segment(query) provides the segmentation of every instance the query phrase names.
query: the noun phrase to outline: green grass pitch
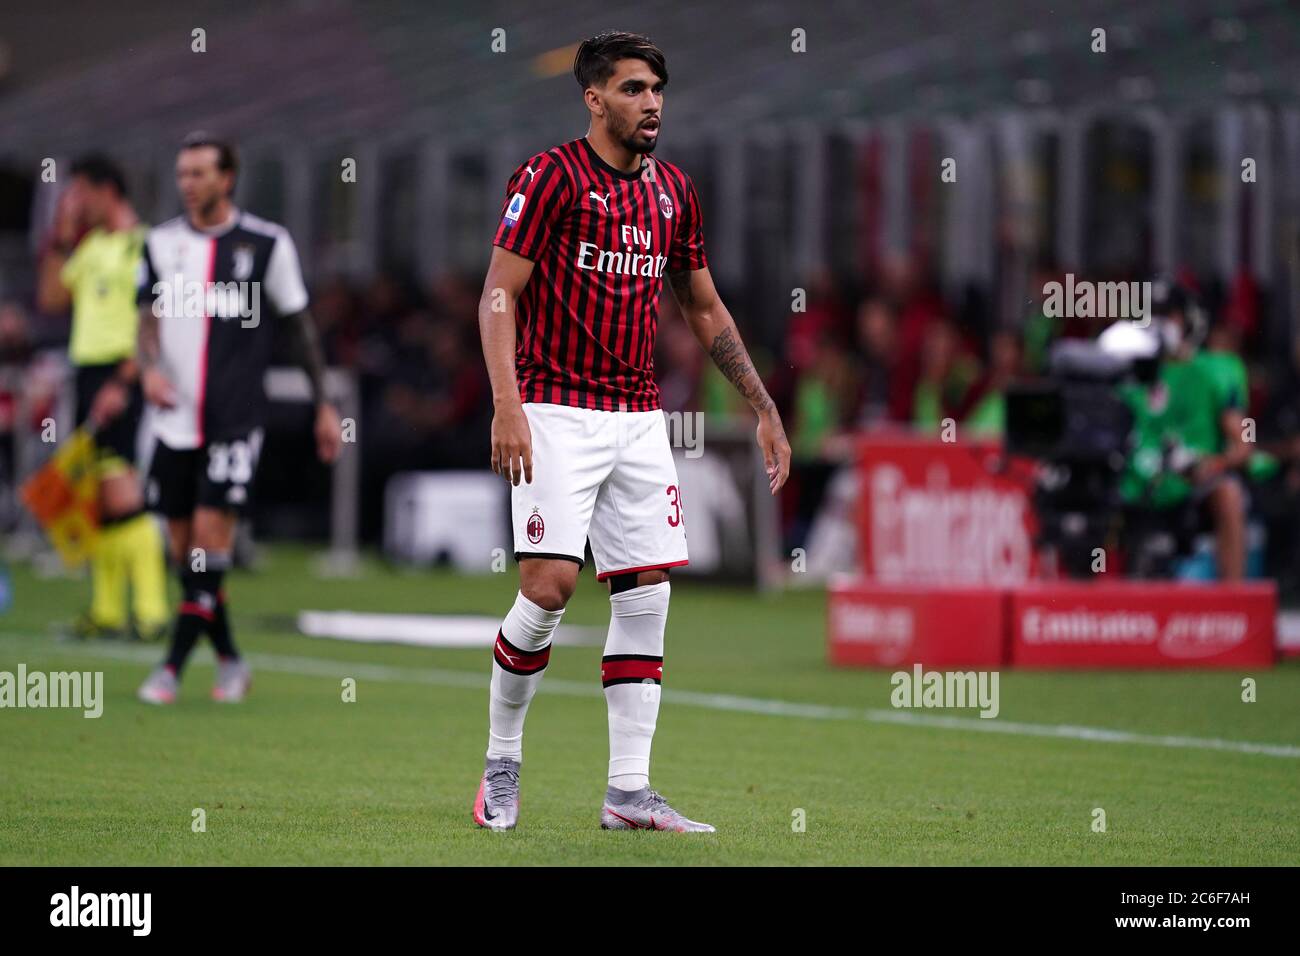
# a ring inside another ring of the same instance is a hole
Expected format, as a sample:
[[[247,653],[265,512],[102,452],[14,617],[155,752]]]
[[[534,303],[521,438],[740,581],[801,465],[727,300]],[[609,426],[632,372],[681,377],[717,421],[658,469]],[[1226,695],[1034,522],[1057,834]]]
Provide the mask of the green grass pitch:
[[[882,723],[867,712],[889,711],[889,673],[829,669],[824,654],[824,594],[800,592],[768,597],[677,579],[669,618],[665,691],[652,765],[654,784],[685,813],[718,826],[716,835],[601,832],[597,826],[608,750],[597,646],[558,647],[528,719],[520,828],[508,834],[480,831],[469,817],[485,744],[489,650],[436,650],[315,640],[294,633],[292,616],[299,608],[504,614],[517,587],[514,572],[478,577],[394,571],[370,562],[355,580],[321,580],[304,550],[272,549],[259,573],[235,573],[228,584],[237,637],[255,667],[253,694],[239,707],[210,702],[211,656],[204,649],[188,670],[178,706],[158,710],[135,702],[134,690],[161,649],[117,642],[66,643],[49,636],[52,622],[70,619],[85,601],[86,584],[14,572],[15,605],[0,620],[0,670],[103,670],[105,703],[99,720],[71,710],[0,709],[0,864],[944,864],[1220,865],[1300,863],[1300,667],[1293,663],[1258,673],[1002,673],[1000,722],[1049,726],[1068,725],[1194,739],[1190,747]],[[605,591],[586,570],[565,621],[603,627],[609,617]],[[1201,746],[1200,739],[1285,745],[1278,755]],[[844,709],[807,714],[758,713],[772,701]],[[1242,703],[1241,680],[1256,678],[1258,702]],[[357,679],[357,702],[343,702],[342,681]],[[206,812],[206,833],[191,830],[196,808]],[[1095,808],[1106,811],[1106,832],[1093,830]],[[970,710],[944,714],[981,722]]]

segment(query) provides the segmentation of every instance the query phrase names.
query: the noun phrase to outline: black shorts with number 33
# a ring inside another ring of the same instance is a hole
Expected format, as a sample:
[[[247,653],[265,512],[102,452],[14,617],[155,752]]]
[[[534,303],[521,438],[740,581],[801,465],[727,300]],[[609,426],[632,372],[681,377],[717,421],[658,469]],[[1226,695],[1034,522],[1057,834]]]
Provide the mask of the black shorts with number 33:
[[[207,507],[241,514],[249,507],[253,483],[262,441],[262,429],[256,429],[245,436],[226,441],[211,442],[194,449],[172,449],[160,440],[156,443],[146,488],[148,508],[168,518],[190,517],[197,507]]]

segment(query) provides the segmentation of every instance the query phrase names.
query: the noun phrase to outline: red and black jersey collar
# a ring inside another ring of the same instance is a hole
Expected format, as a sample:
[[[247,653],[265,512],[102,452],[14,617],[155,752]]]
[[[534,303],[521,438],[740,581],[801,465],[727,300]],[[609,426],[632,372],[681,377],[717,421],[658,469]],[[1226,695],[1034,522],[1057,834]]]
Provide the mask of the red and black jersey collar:
[[[578,140],[586,150],[593,164],[616,178],[629,181],[635,181],[640,179],[645,171],[650,161],[648,158],[644,158],[638,170],[631,172],[625,172],[614,167],[603,160],[585,136]]]

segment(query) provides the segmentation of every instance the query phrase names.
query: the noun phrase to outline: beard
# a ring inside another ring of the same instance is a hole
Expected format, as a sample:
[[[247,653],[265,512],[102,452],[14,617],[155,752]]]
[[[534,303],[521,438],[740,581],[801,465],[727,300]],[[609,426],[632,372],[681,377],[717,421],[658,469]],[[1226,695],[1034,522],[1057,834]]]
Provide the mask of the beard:
[[[648,154],[653,152],[657,144],[658,136],[646,142],[638,140],[639,123],[634,124],[626,121],[611,112],[610,117],[609,128],[610,136],[631,152],[635,154]]]

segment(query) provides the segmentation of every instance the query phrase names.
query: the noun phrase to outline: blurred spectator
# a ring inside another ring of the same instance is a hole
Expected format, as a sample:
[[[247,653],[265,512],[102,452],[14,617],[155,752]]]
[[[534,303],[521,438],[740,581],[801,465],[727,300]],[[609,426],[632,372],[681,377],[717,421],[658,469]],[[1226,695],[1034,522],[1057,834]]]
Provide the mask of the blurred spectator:
[[[956,417],[964,432],[971,437],[1002,437],[1005,427],[1005,388],[1022,374],[1022,348],[1019,335],[1009,330],[999,330],[992,335],[989,348],[989,366],[985,374],[974,383],[960,403]]]
[[[1233,278],[1222,312],[1223,321],[1219,324],[1230,328],[1236,341],[1252,340],[1258,335],[1260,320],[1260,292],[1251,270],[1247,265],[1243,264]]]
[[[892,302],[899,317],[899,357],[897,375],[901,378],[897,387],[910,399],[914,398],[922,373],[922,356],[931,325],[947,319],[949,312],[933,279],[923,277],[918,263],[912,256],[896,256],[886,260],[882,268],[881,277],[883,291]],[[905,419],[915,419],[915,410],[909,405],[908,409],[897,409],[899,417]]]
[[[358,369],[363,376],[381,379],[396,359],[398,331],[402,318],[411,310],[410,298],[400,282],[392,276],[380,274],[371,281],[361,296],[360,313],[357,321],[359,336],[357,353]],[[373,384],[363,380],[363,387]]]
[[[957,420],[965,407],[966,399],[979,374],[978,362],[965,351],[955,325],[946,319],[938,318],[928,323],[919,362],[919,374],[912,405],[912,422],[920,431],[937,434],[945,419]]]
[[[25,476],[18,473],[22,458],[22,443],[48,451],[50,447],[38,440],[44,423],[54,416],[59,394],[66,377],[66,367],[61,352],[53,350],[39,352],[35,350],[30,319],[22,307],[15,302],[0,302],[0,490],[0,528],[13,529],[19,507],[13,491]]]
[[[25,373],[32,353],[29,329],[25,313],[14,303],[0,303],[0,480],[5,488],[11,488],[17,481],[15,462],[15,446],[19,409],[22,396]]]
[[[829,270],[822,269],[816,271],[808,280],[805,288],[806,300],[802,311],[792,312],[787,328],[786,343],[786,358],[798,373],[817,363],[820,344],[826,335],[839,335],[846,331],[845,311]]]
[[[1158,378],[1152,385],[1126,384],[1120,390],[1134,417],[1134,444],[1120,488],[1125,501],[1146,511],[1168,512],[1171,523],[1189,507],[1215,534],[1219,578],[1231,581],[1244,578],[1246,555],[1246,495],[1240,475],[1252,450],[1243,440],[1243,416],[1246,387],[1244,367],[1232,353],[1199,351],[1192,319],[1194,302],[1177,289],[1154,324],[1165,345]]]
[[[850,423],[855,406],[854,368],[849,353],[830,329],[824,329],[817,338],[807,364],[801,371],[796,384],[791,440],[794,459],[807,461],[824,457],[826,441]]]
[[[361,333],[359,312],[356,297],[346,282],[340,277],[333,277],[320,284],[312,298],[312,313],[317,325],[327,362],[333,366],[354,367],[358,365]]]
[[[1252,514],[1266,527],[1265,557],[1268,573],[1276,576],[1281,594],[1300,597],[1300,371],[1289,365],[1274,382],[1259,417],[1258,451],[1251,457],[1248,468]]]
[[[906,419],[912,398],[904,388],[904,379],[899,373],[901,346],[897,313],[891,303],[881,295],[871,295],[864,299],[858,310],[856,328],[858,392],[854,425],[859,428],[868,428],[888,420],[902,421]]]
[[[430,290],[430,301],[436,316],[454,324],[462,334],[476,341],[478,336],[478,303],[482,284],[478,277],[470,277],[460,274],[452,274],[436,282]]]

